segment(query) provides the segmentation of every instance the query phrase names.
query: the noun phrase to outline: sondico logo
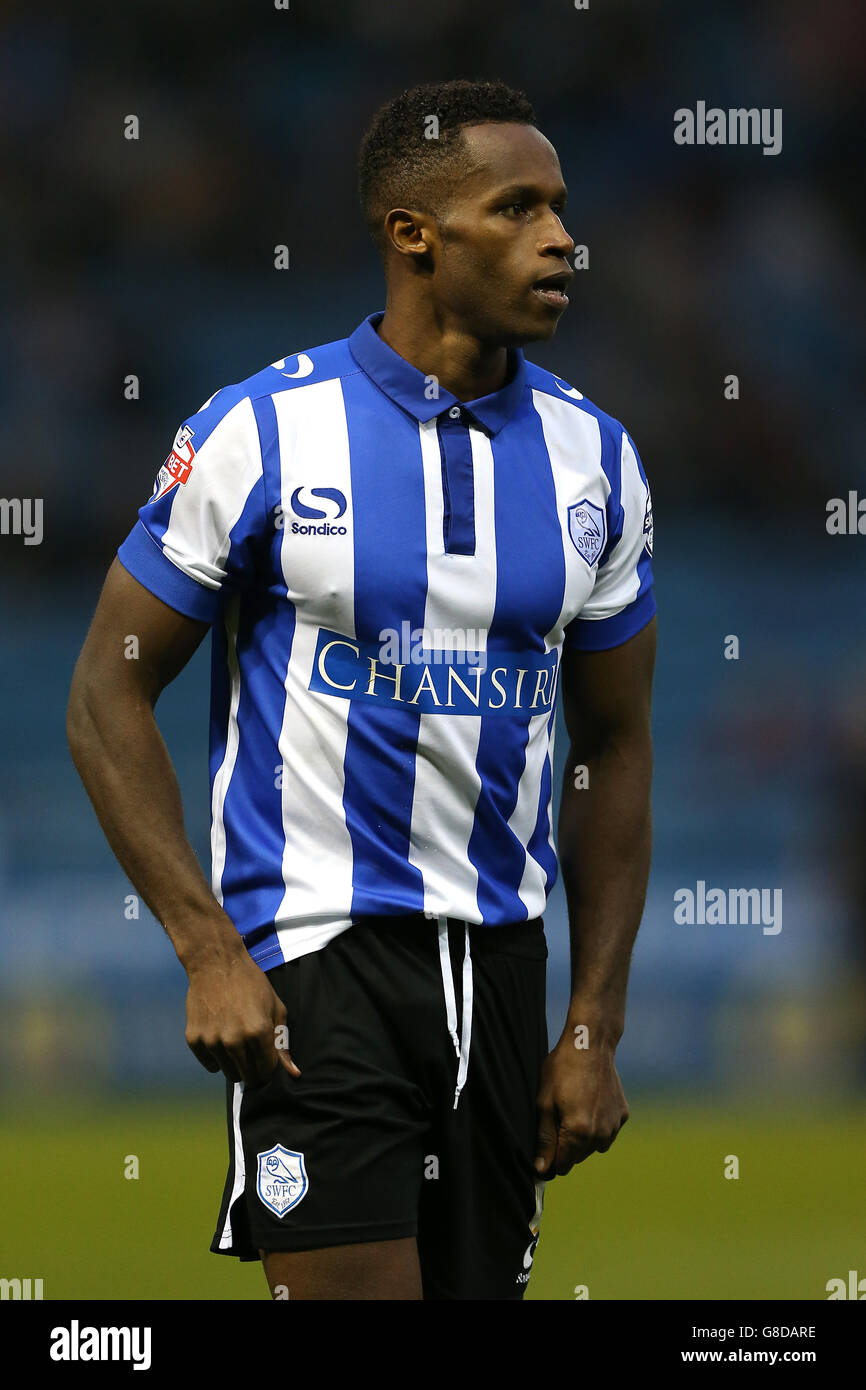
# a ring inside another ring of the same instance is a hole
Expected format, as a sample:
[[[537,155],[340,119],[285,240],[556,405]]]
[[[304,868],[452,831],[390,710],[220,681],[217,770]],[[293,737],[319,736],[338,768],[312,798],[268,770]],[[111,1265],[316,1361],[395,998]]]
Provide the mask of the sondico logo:
[[[517,1275],[515,1282],[519,1284],[526,1284],[530,1276],[533,1261],[540,1234],[540,1224],[543,1212],[544,1195],[546,1179],[536,1179],[535,1184],[536,1205],[533,1217],[529,1224],[531,1239],[523,1257],[523,1271]]]
[[[524,1254],[523,1261],[524,1270],[517,1275],[515,1282],[518,1284],[527,1284],[530,1277],[531,1269],[536,1247],[539,1239],[539,1235],[535,1234],[529,1244]]]
[[[291,525],[292,535],[347,535],[347,527],[329,524],[343,516],[347,509],[346,496],[337,488],[306,488],[302,486],[295,489],[291,497],[291,508],[297,517],[303,518],[303,522],[293,521]],[[276,510],[276,521],[278,529],[284,524],[282,510],[279,506]]]

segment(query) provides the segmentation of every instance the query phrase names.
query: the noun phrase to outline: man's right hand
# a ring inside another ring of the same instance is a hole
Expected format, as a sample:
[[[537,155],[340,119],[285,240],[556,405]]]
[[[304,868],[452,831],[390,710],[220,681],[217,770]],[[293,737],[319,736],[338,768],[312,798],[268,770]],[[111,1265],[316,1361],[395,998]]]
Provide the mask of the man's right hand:
[[[187,968],[188,977],[186,1042],[204,1068],[213,1074],[221,1070],[229,1080],[254,1086],[266,1083],[280,1064],[293,1076],[301,1075],[287,1048],[286,1010],[264,973],[243,949],[229,957],[219,954]]]
[[[114,558],[72,680],[67,718],[69,748],[110,844],[128,877],[168,935],[188,976],[186,1041],[205,1069],[252,1086],[267,1082],[280,1064],[293,1076],[301,1076],[287,1049],[286,1011],[267,978],[245,950],[236,927],[217,902],[187,836],[176,773],[155,720],[154,708],[161,692],[189,662],[211,624],[185,616],[152,594]],[[138,639],[137,660],[129,659],[129,633]]]

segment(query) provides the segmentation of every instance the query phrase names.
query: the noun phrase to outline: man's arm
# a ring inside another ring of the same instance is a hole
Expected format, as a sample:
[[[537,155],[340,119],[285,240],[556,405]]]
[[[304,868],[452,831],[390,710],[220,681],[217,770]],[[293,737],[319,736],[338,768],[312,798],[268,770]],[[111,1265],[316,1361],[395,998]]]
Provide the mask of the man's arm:
[[[539,1096],[539,1131],[536,1170],[547,1177],[564,1174],[594,1151],[606,1152],[627,1119],[628,1109],[613,1058],[624,1027],[626,992],[630,959],[644,904],[650,863],[652,834],[650,800],[652,761],[650,714],[657,625],[656,618],[624,644],[606,651],[563,651],[561,675],[564,716],[570,743],[560,811],[558,845],[569,914],[571,946],[571,1000],[563,1034],[543,1065]],[[575,783],[575,768],[587,770]]]
[[[150,593],[115,559],[111,566],[73,677],[67,713],[67,734],[72,756],[110,845],[126,874],[166,931],[188,976],[186,1041],[204,1068],[253,1085],[266,1081],[279,1061],[294,1075],[300,1074],[286,1049],[276,1047],[275,1028],[286,1023],[285,1009],[266,977],[249,956],[234,925],[214,897],[186,835],[177,777],[153,714],[160,692],[178,675],[200,645],[209,625],[183,616]],[[138,658],[128,659],[130,635],[138,639]]]

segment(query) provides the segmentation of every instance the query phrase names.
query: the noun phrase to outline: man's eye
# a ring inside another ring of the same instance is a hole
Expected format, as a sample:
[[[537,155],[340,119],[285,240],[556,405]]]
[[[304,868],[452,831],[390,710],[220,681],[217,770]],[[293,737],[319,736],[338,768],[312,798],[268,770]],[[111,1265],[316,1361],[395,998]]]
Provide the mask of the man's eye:
[[[506,211],[510,213],[516,211],[520,214],[526,213],[526,205],[520,202],[516,202],[507,206]]]

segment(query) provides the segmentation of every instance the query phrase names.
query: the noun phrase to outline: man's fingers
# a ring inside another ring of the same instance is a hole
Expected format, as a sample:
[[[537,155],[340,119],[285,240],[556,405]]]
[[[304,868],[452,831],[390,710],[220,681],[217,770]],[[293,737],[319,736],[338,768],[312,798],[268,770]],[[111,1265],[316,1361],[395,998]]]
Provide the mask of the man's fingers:
[[[301,1072],[287,1050],[278,1049],[277,1054],[280,1064],[292,1075],[296,1077],[300,1076]]]
[[[557,1150],[556,1172],[557,1176],[562,1176],[568,1173],[573,1166],[583,1162],[597,1149],[594,1141],[579,1140],[566,1133],[560,1132]]]
[[[284,1025],[277,1025],[273,1030],[268,1029],[257,1036],[246,1039],[241,1050],[235,1050],[245,1084],[251,1086],[261,1086],[271,1080],[280,1066],[297,1078],[301,1073],[288,1051]]]
[[[536,1157],[534,1165],[536,1172],[540,1174],[546,1174],[553,1164],[556,1156],[557,1146],[557,1133],[552,1106],[545,1104],[539,1104],[539,1117],[536,1146]]]
[[[607,1152],[617,1137],[621,1123],[612,1131],[608,1129],[601,1131],[588,1126],[570,1129],[566,1124],[562,1124],[559,1129],[557,1139],[557,1160],[556,1171],[558,1176],[564,1175],[573,1166],[583,1162],[594,1152],[603,1153]]]
[[[259,1087],[268,1083],[273,1077],[278,1068],[281,1057],[280,1049],[275,1043],[275,1032],[267,1029],[260,1033],[244,1039],[234,1051],[245,1085],[251,1087]]]
[[[276,1058],[286,1071],[298,1078],[301,1074],[288,1049],[287,1010],[274,991],[276,1023],[273,1032],[274,1045],[276,1052]]]
[[[238,1060],[231,1050],[222,1044],[217,1044],[210,1050],[219,1063],[219,1068],[227,1078],[233,1082],[245,1080]]]
[[[628,1116],[624,1116],[611,1134],[606,1136],[602,1136],[596,1146],[598,1152],[607,1152],[615,1141]]]
[[[272,1006],[260,1012],[254,1025],[250,1018],[251,1009],[245,1010],[247,1017],[230,1017],[222,1019],[222,1026],[211,1017],[208,1029],[198,1023],[193,1010],[193,1022],[188,1021],[186,1036],[187,1044],[202,1066],[211,1073],[222,1071],[231,1082],[241,1082],[250,1087],[259,1087],[268,1083],[280,1066],[294,1077],[300,1077],[301,1072],[288,1050],[288,1032],[285,1007],[271,988]]]
[[[193,1042],[187,1041],[189,1047],[193,1054],[202,1066],[210,1073],[216,1073],[221,1070],[220,1066],[204,1043],[199,1040]]]
[[[287,1049],[277,1046],[269,1033],[263,1037],[248,1038],[238,1043],[228,1043],[217,1041],[207,1044],[202,1040],[188,1041],[188,1046],[202,1066],[212,1074],[222,1071],[233,1082],[242,1081],[247,1086],[253,1087],[265,1084],[273,1075],[277,1067],[281,1066],[293,1076],[298,1077],[302,1074]]]

